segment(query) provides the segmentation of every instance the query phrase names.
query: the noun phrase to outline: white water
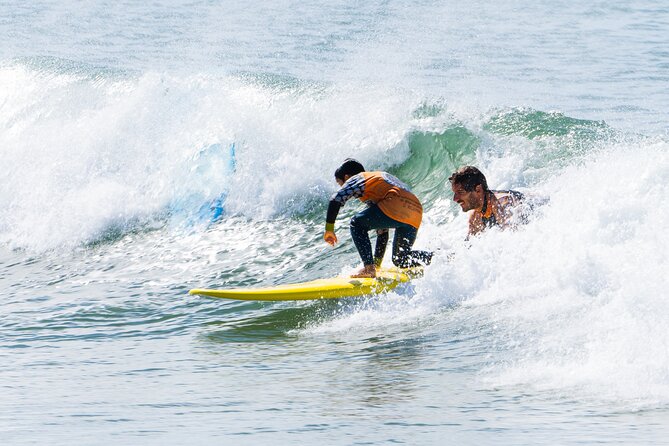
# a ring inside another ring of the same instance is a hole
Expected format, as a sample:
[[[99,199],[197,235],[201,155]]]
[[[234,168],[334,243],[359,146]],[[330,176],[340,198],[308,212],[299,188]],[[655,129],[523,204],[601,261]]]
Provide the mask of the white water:
[[[88,444],[234,441],[239,444],[372,443],[441,444],[446,436],[463,444],[541,444],[666,443],[669,390],[668,278],[669,144],[667,133],[667,10],[660,2],[644,1],[625,5],[503,2],[498,5],[417,2],[410,4],[210,5],[8,4],[0,26],[6,41],[0,53],[0,286],[3,316],[0,332],[2,396],[0,430],[8,444],[84,442]],[[409,289],[365,301],[253,304],[216,301],[186,296],[190,287],[288,283],[348,271],[359,262],[345,227],[355,207],[348,203],[337,224],[341,245],[332,251],[320,240],[326,201],[336,187],[331,174],[344,157],[354,156],[373,169],[402,169],[445,154],[414,189],[432,192],[416,246],[436,250],[435,263]],[[479,165],[494,188],[515,188],[550,199],[520,231],[492,232],[465,243],[467,218],[451,201],[447,183],[436,181],[464,162]],[[212,224],[199,208],[223,196],[224,217]],[[474,148],[460,146],[458,128]]]

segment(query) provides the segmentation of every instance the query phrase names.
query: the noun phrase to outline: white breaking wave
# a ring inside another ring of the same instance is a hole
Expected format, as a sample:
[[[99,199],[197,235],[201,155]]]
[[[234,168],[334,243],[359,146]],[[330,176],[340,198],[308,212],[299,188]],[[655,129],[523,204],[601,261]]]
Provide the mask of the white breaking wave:
[[[282,85],[265,85],[232,77],[175,77],[151,73],[135,78],[115,78],[109,75],[57,74],[16,66],[1,69],[3,107],[0,113],[3,187],[0,197],[0,205],[5,211],[0,219],[0,242],[9,246],[37,250],[74,245],[98,238],[110,227],[132,227],[174,210],[191,213],[222,194],[227,194],[225,208],[231,213],[266,218],[280,212],[300,211],[311,198],[323,199],[335,186],[331,174],[344,157],[355,156],[367,163],[393,165],[409,156],[403,140],[417,100],[411,95],[356,89],[304,89]],[[206,169],[201,156],[211,147],[224,149],[212,160],[208,152]],[[234,145],[234,160],[229,160],[226,150]],[[234,173],[224,167],[232,161],[235,165]]]
[[[616,144],[593,154],[584,163],[559,173],[542,186],[541,192],[550,196],[550,204],[543,208],[537,220],[517,232],[489,233],[459,251],[455,262],[438,265],[439,271],[432,271],[420,286],[423,293],[438,299],[464,301],[463,305],[476,308],[479,318],[494,327],[493,344],[506,350],[488,366],[484,378],[495,385],[533,386],[563,393],[609,400],[623,400],[635,405],[669,403],[669,333],[666,329],[669,304],[666,291],[669,286],[669,239],[666,230],[669,220],[669,144],[662,140],[642,140],[632,144]]]
[[[421,230],[421,243],[440,250],[424,278],[416,281],[413,297],[395,295],[350,309],[307,328],[305,332],[336,334],[394,331],[394,325],[434,325],[436,316],[445,321],[463,319],[458,323],[484,327],[478,341],[490,355],[477,358],[482,370],[481,378],[489,385],[531,387],[569,397],[611,403],[632,409],[669,403],[669,333],[666,329],[669,304],[666,291],[669,287],[669,239],[665,229],[669,223],[669,143],[659,139],[607,144],[581,162],[553,175],[534,192],[551,198],[528,225],[516,231],[491,231],[464,243],[467,215],[458,211],[454,220],[438,226],[430,222]],[[441,333],[445,342],[455,334]],[[453,252],[452,259],[439,253]]]

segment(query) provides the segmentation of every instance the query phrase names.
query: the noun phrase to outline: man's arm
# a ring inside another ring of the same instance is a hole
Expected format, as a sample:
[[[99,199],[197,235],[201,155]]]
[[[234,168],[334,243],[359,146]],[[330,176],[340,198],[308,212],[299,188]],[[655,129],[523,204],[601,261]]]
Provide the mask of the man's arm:
[[[326,218],[326,224],[324,236],[324,240],[329,244],[333,246],[337,242],[337,238],[334,232],[334,225],[340,208],[351,198],[359,198],[363,195],[364,189],[364,178],[359,174],[348,179],[340,189],[338,192],[333,195],[329,203]]]
[[[476,235],[483,231],[484,227],[483,223],[480,212],[472,211],[469,218],[469,229],[467,239],[471,236]]]
[[[329,244],[333,246],[337,243],[337,238],[334,232],[335,222],[340,209],[342,206],[342,204],[334,198],[330,200],[327,211],[326,218],[325,232],[323,237],[325,241]]]

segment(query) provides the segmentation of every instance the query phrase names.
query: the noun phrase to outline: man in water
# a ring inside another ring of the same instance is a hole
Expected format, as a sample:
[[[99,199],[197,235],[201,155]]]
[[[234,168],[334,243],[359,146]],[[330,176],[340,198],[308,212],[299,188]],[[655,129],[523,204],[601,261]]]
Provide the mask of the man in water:
[[[474,166],[464,166],[452,174],[449,179],[453,193],[453,200],[459,204],[464,212],[473,211],[470,216],[468,237],[480,233],[486,229],[492,227],[506,228],[515,226],[518,222],[525,223],[527,219],[526,210],[518,208],[525,197],[521,192],[510,190],[489,190],[485,176]]]
[[[377,267],[381,264],[388,239],[388,228],[394,228],[395,232],[393,244],[392,259],[394,266],[405,268],[431,263],[432,252],[411,251],[422,219],[422,205],[418,199],[403,182],[385,171],[366,172],[361,163],[349,157],[335,172],[335,180],[341,188],[330,200],[327,212],[324,240],[332,246],[338,241],[334,231],[334,224],[340,208],[351,198],[357,198],[366,203],[368,207],[351,218],[350,229],[353,240],[365,266],[351,277],[375,277]],[[373,255],[368,232],[375,228],[378,234],[375,254]]]

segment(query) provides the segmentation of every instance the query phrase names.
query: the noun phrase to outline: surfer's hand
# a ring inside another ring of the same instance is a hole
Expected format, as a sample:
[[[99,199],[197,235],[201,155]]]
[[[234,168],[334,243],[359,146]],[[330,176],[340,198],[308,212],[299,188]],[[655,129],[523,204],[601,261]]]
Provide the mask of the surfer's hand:
[[[334,232],[332,231],[325,231],[324,235],[323,237],[326,242],[332,246],[334,246],[337,242],[338,241],[336,236]]]

